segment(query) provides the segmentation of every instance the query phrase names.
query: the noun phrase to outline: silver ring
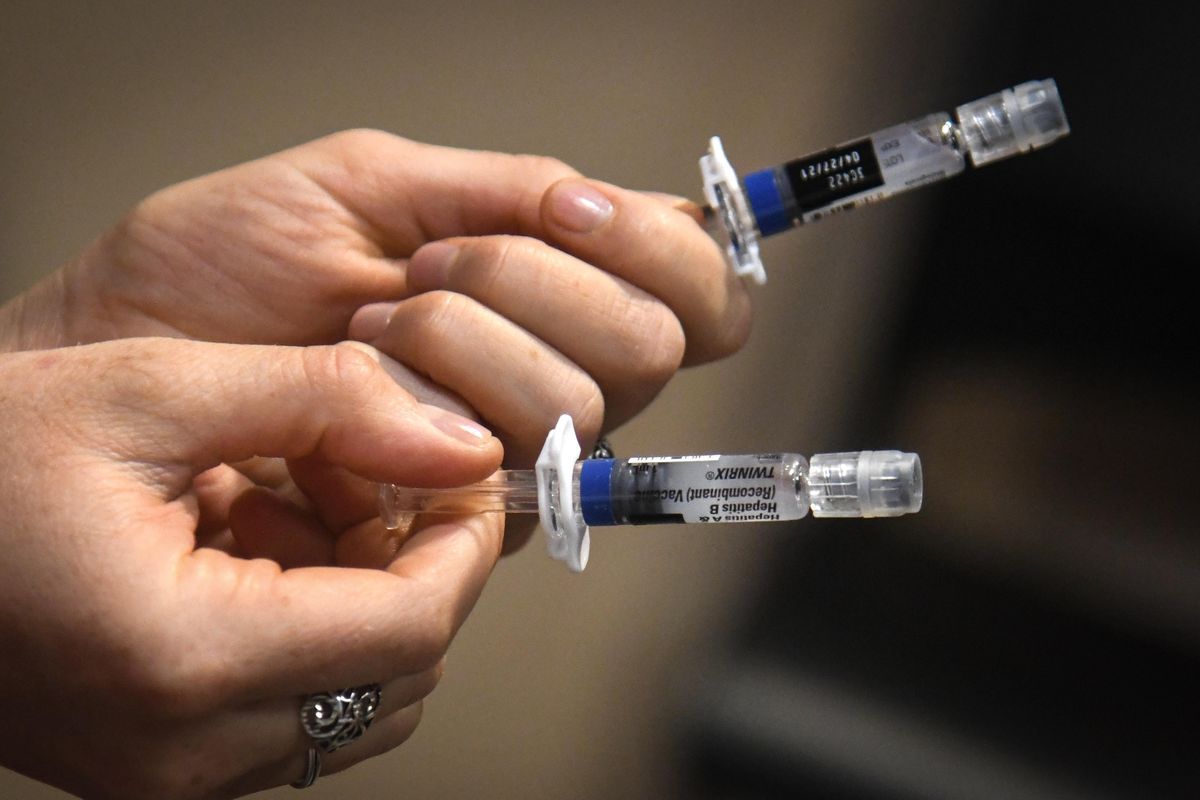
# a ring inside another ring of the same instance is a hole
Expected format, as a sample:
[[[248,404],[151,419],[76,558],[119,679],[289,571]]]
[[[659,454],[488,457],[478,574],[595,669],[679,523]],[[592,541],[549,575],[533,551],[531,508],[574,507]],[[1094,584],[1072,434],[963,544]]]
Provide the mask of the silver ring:
[[[381,688],[379,683],[337,691],[318,693],[308,696],[301,705],[300,714],[301,726],[322,752],[330,753],[360,738],[370,726],[380,706]]]
[[[307,788],[313,785],[320,774],[321,770],[321,756],[317,746],[308,746],[307,755],[306,768],[304,777],[297,781],[290,784],[293,787],[299,789]]]

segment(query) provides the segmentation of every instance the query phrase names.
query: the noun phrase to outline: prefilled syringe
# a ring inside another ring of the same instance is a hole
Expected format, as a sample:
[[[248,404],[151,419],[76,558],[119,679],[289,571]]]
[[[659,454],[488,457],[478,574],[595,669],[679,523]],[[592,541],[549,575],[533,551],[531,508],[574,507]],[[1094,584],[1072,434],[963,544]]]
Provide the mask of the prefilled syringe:
[[[957,107],[954,115],[938,112],[739,178],[726,157],[719,136],[711,139],[708,153],[699,160],[705,195],[710,207],[710,228],[721,243],[734,270],[760,284],[766,281],[759,251],[759,240],[838,211],[884,199],[895,194],[956,175],[965,169],[967,160],[975,167],[1047,145],[1069,133],[1069,127],[1054,79],[1028,82]]]
[[[406,514],[438,512],[460,513],[492,511],[540,513],[551,555],[578,572],[587,564],[589,526],[782,521],[801,519],[811,511],[815,517],[893,517],[920,510],[924,488],[918,455],[896,451],[866,451],[815,455],[809,460],[795,453],[577,459],[580,451],[569,416],[564,416],[549,436],[536,470],[501,470],[485,483],[454,489],[412,489],[385,485],[381,491],[381,512],[388,527],[396,527]]]

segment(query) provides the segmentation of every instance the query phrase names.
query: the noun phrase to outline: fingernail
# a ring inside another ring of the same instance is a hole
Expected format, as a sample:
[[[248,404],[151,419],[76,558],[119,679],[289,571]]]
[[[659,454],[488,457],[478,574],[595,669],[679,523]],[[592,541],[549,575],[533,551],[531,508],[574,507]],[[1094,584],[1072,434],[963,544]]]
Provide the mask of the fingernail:
[[[612,216],[613,205],[607,196],[584,181],[578,180],[567,180],[552,187],[548,202],[550,214],[559,225],[574,231],[584,233],[595,230]]]
[[[471,420],[440,408],[428,405],[419,405],[419,411],[428,421],[444,433],[459,441],[478,446],[484,445],[492,436],[491,432],[486,428]]]
[[[384,332],[398,304],[394,303],[383,302],[366,305],[358,309],[353,316],[348,326],[347,334],[349,338],[361,341],[368,341],[376,338]]]
[[[411,290],[415,292],[427,291],[447,286],[449,272],[460,251],[460,247],[449,242],[438,241],[424,245],[413,254],[408,265],[407,278]]]

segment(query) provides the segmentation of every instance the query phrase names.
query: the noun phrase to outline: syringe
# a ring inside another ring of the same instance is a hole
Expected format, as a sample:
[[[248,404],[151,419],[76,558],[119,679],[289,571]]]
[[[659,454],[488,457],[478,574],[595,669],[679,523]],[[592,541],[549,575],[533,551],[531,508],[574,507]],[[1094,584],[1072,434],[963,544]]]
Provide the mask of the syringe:
[[[416,489],[382,485],[379,504],[386,526],[396,528],[407,514],[439,512],[468,514],[473,512],[540,513],[551,556],[579,572],[587,565],[590,526],[777,521],[797,520],[811,511],[815,517],[894,517],[920,510],[924,484],[918,455],[896,451],[866,451],[815,455],[809,461],[797,454],[708,455],[589,459],[577,462],[580,451],[570,416],[564,415],[549,435],[535,470],[501,470],[484,483],[453,489]]]
[[[710,229],[724,247],[727,259],[737,274],[747,276],[761,285],[766,279],[759,252],[760,239],[839,211],[884,199],[895,194],[956,175],[965,169],[964,150],[974,167],[1047,145],[1069,133],[1069,127],[1054,79],[1032,81],[956,107],[954,119],[947,112],[937,112],[798,159],[752,173],[739,180],[724,152],[719,136],[711,138],[708,153],[700,159]]]

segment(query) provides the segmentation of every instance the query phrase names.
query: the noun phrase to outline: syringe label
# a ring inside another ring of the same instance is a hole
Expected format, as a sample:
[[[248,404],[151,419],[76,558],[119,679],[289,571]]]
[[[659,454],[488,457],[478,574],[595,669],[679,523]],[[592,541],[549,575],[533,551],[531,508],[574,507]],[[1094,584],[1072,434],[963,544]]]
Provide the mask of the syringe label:
[[[748,455],[657,459],[632,459],[613,469],[610,488],[614,522],[636,524],[663,522],[716,523],[800,518],[807,512],[806,501],[797,494],[794,470],[785,465],[780,455]]]
[[[721,487],[689,487],[684,494],[688,503],[700,500],[728,500],[734,498],[758,498],[766,500],[773,499],[776,493],[776,487],[772,485],[753,485],[749,486]]]
[[[629,464],[658,463],[674,463],[715,461],[719,459],[720,455],[684,455],[680,456],[642,457],[631,457],[625,461]]]
[[[883,178],[871,139],[867,138],[786,163],[784,167],[794,198],[794,219],[798,221],[802,215],[836,203],[845,198],[883,185]]]

